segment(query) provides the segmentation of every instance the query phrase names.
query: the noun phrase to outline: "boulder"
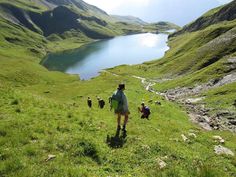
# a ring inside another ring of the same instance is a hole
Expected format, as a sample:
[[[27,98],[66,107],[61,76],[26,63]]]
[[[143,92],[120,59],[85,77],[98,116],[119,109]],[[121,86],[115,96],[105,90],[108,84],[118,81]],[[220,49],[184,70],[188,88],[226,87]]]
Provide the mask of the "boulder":
[[[187,142],[188,140],[188,139],[183,133],[181,136],[184,142]]]
[[[193,138],[197,138],[197,137],[195,133],[189,133],[188,136]]]
[[[225,141],[222,137],[218,136],[213,136],[213,140],[215,140],[215,142],[222,143],[222,144],[226,142]]]
[[[160,169],[162,169],[166,167],[167,165],[163,160],[158,158],[157,161],[158,164]]]
[[[234,156],[234,153],[229,149],[220,145],[214,147],[214,152],[218,155],[229,155]]]
[[[50,153],[45,161],[47,162],[57,157],[55,156],[57,155],[52,155]]]

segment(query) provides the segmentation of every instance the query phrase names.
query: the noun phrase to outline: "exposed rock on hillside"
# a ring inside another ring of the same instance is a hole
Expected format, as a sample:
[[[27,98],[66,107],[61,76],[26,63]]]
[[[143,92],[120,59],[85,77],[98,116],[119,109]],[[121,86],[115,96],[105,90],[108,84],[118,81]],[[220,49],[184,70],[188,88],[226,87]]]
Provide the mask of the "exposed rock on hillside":
[[[234,156],[234,153],[229,149],[220,145],[216,146],[215,145],[214,150],[217,155],[227,155]]]
[[[104,38],[108,36],[103,35],[89,29],[84,26],[83,25],[81,21],[84,20],[97,23],[98,25],[105,26],[108,24],[104,21],[95,17],[87,17],[80,14],[78,14],[63,6],[59,6],[52,11],[48,11],[41,14],[31,13],[30,14],[31,17],[35,24],[40,27],[40,28],[43,32],[45,36],[49,36],[50,34],[57,33],[61,34],[62,33],[71,29],[78,29],[85,33],[88,37],[95,38]]]

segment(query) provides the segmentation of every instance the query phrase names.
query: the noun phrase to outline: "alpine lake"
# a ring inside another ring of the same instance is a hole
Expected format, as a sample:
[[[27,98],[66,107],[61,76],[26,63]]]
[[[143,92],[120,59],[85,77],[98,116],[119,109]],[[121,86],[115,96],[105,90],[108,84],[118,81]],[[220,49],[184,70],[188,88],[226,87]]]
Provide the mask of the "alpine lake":
[[[42,60],[41,64],[51,71],[59,71],[71,74],[79,74],[82,80],[88,80],[99,75],[99,72],[107,68],[111,68],[119,65],[128,64],[128,65],[139,64],[148,61],[161,58],[169,48],[167,44],[168,36],[167,34],[158,34],[147,33],[143,34],[138,34],[125,36],[121,36],[106,40],[95,41],[95,42],[85,45],[77,49],[63,52],[50,54]]]

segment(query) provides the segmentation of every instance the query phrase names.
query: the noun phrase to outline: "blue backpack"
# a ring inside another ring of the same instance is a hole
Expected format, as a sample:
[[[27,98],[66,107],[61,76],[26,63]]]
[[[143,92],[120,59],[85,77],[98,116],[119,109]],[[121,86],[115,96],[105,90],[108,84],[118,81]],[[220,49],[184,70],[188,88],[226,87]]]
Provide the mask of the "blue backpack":
[[[144,107],[145,113],[146,115],[150,115],[151,113],[150,108],[147,106]]]

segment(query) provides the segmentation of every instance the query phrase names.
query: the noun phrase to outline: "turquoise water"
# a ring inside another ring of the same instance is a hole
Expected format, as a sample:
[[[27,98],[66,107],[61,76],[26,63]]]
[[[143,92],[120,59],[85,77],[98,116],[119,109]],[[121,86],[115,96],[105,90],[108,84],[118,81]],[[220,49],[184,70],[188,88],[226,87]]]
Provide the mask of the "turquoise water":
[[[116,37],[112,39],[99,41],[86,45],[75,50],[65,52],[61,53],[50,54],[43,60],[41,64],[50,70],[55,71],[59,71],[71,74],[79,74],[81,79],[87,80],[98,75],[101,70],[124,64],[137,64],[141,63],[155,59],[161,58],[168,49],[167,43],[168,37],[166,34],[155,34],[148,33],[144,34],[131,35],[127,36]]]

